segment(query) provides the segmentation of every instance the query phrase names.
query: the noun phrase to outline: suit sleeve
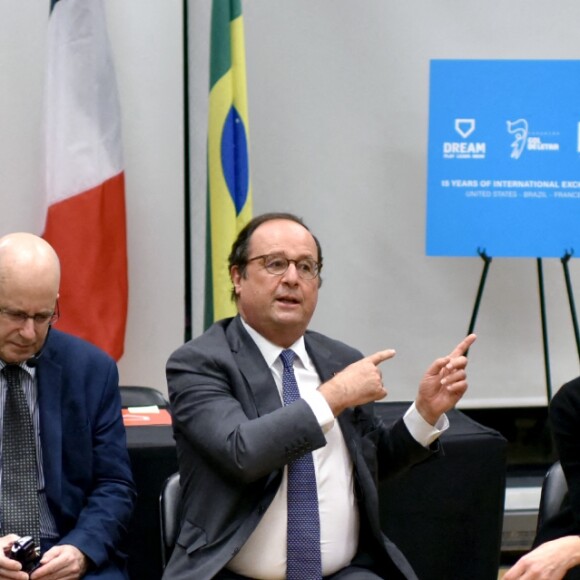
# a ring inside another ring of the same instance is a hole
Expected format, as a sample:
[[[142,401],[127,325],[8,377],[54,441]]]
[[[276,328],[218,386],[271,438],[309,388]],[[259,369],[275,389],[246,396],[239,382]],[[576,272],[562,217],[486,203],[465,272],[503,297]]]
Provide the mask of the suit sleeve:
[[[113,559],[121,540],[125,536],[132,513],[136,497],[126,443],[126,436],[122,418],[117,368],[113,361],[107,361],[105,368],[101,368],[97,379],[88,382],[92,392],[87,397],[89,412],[91,442],[87,445],[92,449],[90,460],[92,466],[89,490],[85,490],[84,503],[74,528],[60,540],[58,544],[72,544],[81,550],[98,567]]]
[[[267,413],[259,412],[253,390],[244,377],[225,342],[218,341],[198,347],[195,343],[189,343],[177,351],[168,361],[167,372],[170,398],[176,439],[183,437],[191,447],[220,473],[241,483],[251,483],[282,467],[295,457],[326,445],[326,440],[311,408],[302,399],[284,408],[269,369],[261,357],[257,357],[250,380],[262,385],[267,397],[276,398]]]

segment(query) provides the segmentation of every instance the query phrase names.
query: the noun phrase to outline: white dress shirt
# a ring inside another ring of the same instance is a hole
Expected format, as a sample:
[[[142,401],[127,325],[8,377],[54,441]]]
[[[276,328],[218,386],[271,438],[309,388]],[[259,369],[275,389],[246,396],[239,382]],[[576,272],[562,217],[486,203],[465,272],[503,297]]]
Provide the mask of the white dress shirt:
[[[294,370],[301,397],[310,405],[327,440],[326,446],[312,452],[317,482],[320,518],[322,567],[323,575],[329,575],[349,565],[356,553],[358,545],[359,515],[354,493],[354,477],[353,466],[340,427],[326,401],[319,391],[320,379],[312,362],[306,351],[303,336],[291,348],[296,354]],[[281,484],[272,502],[254,531],[236,556],[228,563],[227,568],[239,574],[259,580],[286,580],[287,506],[287,467],[285,467]],[[282,378],[283,366],[279,356],[283,349],[270,342],[242,321],[244,326],[257,345],[272,373],[282,401]],[[421,444],[428,446],[449,425],[445,416],[435,428],[425,422],[412,404],[405,416],[405,422],[411,433]]]

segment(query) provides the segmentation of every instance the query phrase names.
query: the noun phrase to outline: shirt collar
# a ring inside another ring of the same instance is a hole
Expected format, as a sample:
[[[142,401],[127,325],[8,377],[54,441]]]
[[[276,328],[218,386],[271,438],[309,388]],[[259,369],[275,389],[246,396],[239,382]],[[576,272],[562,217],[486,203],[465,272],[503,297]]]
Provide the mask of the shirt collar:
[[[279,358],[281,352],[286,349],[274,344],[259,333],[249,325],[240,317],[242,324],[252,339],[253,339],[269,367],[271,367]],[[309,366],[310,360],[305,347],[304,336],[302,336],[288,348],[294,351],[297,357],[305,367]]]
[[[33,378],[35,377],[36,369],[36,368],[28,366],[25,360],[24,362],[18,363],[17,364],[26,372]],[[3,368],[9,364],[4,361],[0,358],[0,370],[1,372]]]

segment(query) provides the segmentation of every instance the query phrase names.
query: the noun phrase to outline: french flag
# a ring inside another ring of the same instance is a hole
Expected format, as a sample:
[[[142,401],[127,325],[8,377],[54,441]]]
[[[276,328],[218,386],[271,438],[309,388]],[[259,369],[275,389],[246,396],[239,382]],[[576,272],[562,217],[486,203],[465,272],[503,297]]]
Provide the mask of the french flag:
[[[43,236],[55,249],[61,260],[62,273],[59,302],[61,317],[57,324],[60,329],[93,342],[117,360],[123,355],[128,301],[126,222],[120,110],[102,0],[52,0],[48,29],[45,129],[47,217]]]

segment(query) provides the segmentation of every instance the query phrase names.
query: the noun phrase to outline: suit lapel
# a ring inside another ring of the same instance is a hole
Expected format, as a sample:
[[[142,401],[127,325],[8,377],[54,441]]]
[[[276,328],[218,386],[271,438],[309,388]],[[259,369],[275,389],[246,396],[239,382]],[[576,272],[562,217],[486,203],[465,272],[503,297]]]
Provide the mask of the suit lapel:
[[[319,375],[322,383],[328,380],[337,373],[344,369],[345,364],[337,359],[329,349],[318,341],[311,335],[306,332],[305,339],[305,345]],[[356,441],[359,436],[356,430],[357,413],[358,409],[347,409],[337,417],[344,439],[354,463],[358,464],[358,454]]]
[[[312,335],[307,332],[304,336],[305,344],[306,349],[317,371],[322,383],[330,379],[335,374],[344,369],[344,363],[337,359],[329,349]]]
[[[38,398],[43,466],[45,478],[45,487],[48,498],[58,506],[60,502],[61,492],[62,450],[61,367],[52,361],[46,353],[39,362],[37,369],[38,385]]]
[[[282,403],[274,380],[271,372],[257,346],[243,327],[238,315],[232,322],[227,331],[227,335],[231,350],[240,371],[244,377],[249,390],[252,394],[259,416],[265,415],[281,407]]]

